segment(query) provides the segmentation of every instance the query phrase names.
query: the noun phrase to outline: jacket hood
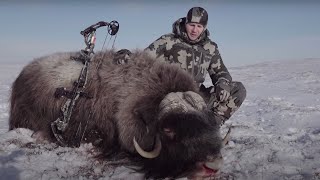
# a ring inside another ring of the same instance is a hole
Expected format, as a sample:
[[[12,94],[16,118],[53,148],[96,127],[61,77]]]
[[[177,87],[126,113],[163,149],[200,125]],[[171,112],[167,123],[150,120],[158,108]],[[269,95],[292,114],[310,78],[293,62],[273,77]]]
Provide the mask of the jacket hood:
[[[184,17],[182,18],[180,18],[173,23],[172,28],[173,28],[172,31],[176,37],[178,37],[182,39],[186,42],[191,44],[195,44],[199,43],[201,44],[207,41],[210,34],[208,30],[209,29],[205,29],[199,37],[199,38],[193,41],[190,40],[187,34],[185,27],[186,18]]]

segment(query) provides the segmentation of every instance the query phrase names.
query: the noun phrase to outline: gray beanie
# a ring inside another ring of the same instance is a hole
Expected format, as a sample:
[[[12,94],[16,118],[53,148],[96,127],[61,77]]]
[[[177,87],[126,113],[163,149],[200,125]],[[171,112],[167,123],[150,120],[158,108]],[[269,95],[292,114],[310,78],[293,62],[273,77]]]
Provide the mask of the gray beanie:
[[[206,10],[201,7],[195,7],[191,8],[188,12],[188,13],[186,17],[186,23],[190,23],[192,22],[201,24],[206,27],[208,20],[208,14]]]

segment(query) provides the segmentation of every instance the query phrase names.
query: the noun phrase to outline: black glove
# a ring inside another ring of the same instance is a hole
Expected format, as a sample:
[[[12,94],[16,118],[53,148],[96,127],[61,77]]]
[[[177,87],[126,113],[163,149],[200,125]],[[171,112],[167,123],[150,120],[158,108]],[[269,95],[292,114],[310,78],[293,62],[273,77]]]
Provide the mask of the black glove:
[[[222,80],[224,81],[218,81],[215,85],[215,94],[218,101],[222,102],[227,101],[228,97],[229,99],[231,89],[230,84],[226,81]]]
[[[117,51],[114,57],[113,62],[114,64],[118,65],[123,64],[127,64],[129,59],[130,59],[130,57],[132,53],[130,50],[126,49],[122,49],[118,51]]]

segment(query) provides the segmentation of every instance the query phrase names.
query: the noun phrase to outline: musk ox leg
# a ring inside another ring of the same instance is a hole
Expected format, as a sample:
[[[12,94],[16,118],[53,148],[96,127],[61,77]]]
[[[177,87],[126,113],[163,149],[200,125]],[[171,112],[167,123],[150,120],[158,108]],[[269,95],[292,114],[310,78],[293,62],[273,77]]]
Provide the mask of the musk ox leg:
[[[45,123],[40,125],[41,119],[34,116],[29,113],[21,111],[20,111],[16,113],[12,112],[9,119],[9,130],[12,130],[16,128],[25,128],[33,130],[34,132],[32,136],[32,137],[36,139],[36,143],[45,143],[49,141],[54,141],[51,131],[50,126],[47,126]]]
[[[32,137],[35,138],[37,143],[46,143],[47,141],[54,142],[55,140],[50,128],[49,124],[46,123],[48,122],[43,122],[42,123],[43,119],[35,116],[30,113],[23,111],[15,112],[15,111],[11,113],[9,120],[9,130],[12,130],[16,128],[26,128],[34,131]]]
[[[33,104],[34,100],[32,97],[31,92],[27,90],[23,91],[24,89],[25,88],[14,86],[13,87],[11,98],[11,102],[9,122],[9,130],[12,130],[16,128],[26,128],[34,131],[35,132],[41,131],[43,133],[40,133],[43,138],[39,138],[42,139],[53,140],[53,135],[51,132],[50,124],[47,120],[46,116],[42,115],[40,110],[39,109],[34,107]]]

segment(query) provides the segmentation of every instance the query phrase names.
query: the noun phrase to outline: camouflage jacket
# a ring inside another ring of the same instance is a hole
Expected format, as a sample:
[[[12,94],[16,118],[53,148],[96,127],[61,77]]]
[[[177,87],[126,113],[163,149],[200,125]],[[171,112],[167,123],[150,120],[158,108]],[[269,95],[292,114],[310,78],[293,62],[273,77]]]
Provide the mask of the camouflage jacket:
[[[185,18],[179,18],[173,25],[173,33],[165,34],[148,46],[145,50],[147,52],[152,56],[160,60],[165,62],[178,64],[182,68],[192,74],[193,74],[194,78],[197,83],[203,83],[208,72],[212,80],[212,83],[215,84],[220,80],[224,80],[228,82],[232,82],[232,77],[225,66],[218,50],[217,44],[209,39],[209,31],[205,30],[198,39],[194,42],[190,41],[187,35],[184,24],[185,24]]]

